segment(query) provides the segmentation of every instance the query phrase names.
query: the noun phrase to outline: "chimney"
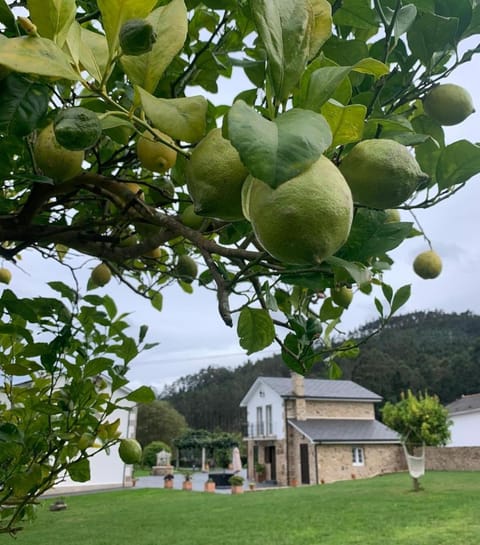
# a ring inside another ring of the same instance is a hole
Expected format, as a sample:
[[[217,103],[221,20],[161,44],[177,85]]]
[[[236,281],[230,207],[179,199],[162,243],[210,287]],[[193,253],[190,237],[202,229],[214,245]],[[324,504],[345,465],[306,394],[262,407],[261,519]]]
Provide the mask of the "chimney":
[[[307,417],[306,412],[305,389],[304,388],[304,378],[301,374],[294,372],[291,373],[292,391],[293,395],[295,398],[295,416],[297,420],[306,420]]]

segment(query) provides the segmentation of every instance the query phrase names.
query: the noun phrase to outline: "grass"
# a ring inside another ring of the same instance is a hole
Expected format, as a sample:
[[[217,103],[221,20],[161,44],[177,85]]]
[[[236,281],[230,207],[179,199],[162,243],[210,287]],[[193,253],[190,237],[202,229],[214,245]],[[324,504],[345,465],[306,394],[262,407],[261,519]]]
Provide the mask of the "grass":
[[[133,543],[141,545],[283,545],[395,545],[477,545],[480,532],[480,472],[430,472],[421,480],[424,490],[417,493],[411,492],[410,477],[404,473],[363,480],[333,483],[328,485],[263,491],[238,495],[222,495],[160,489],[134,489],[67,497],[67,511],[53,512],[48,511],[51,499],[42,503],[37,520],[17,535],[16,545],[109,545],[117,543]],[[0,536],[0,543],[12,539]]]

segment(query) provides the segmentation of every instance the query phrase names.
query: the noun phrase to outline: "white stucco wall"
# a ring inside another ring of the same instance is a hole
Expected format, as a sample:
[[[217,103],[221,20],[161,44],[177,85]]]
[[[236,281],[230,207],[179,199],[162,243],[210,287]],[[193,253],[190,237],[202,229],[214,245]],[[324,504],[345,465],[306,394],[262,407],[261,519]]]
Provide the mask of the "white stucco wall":
[[[450,429],[451,435],[451,439],[447,446],[453,447],[476,446],[480,446],[480,411],[475,411],[473,412],[453,415],[449,416],[452,421],[452,425]]]
[[[257,408],[262,407],[263,422],[265,427],[266,421],[266,406],[270,405],[272,408],[272,432],[271,436],[282,440],[285,436],[283,412],[283,399],[277,393],[264,383],[259,382],[247,405],[247,416],[249,435],[251,436],[252,425],[256,430],[257,420]],[[255,431],[253,435],[257,435]]]
[[[118,446],[116,445],[110,449],[109,455],[104,451],[90,458],[90,463],[91,479],[87,482],[83,483],[72,481],[67,475],[48,493],[55,493],[80,490],[100,488],[111,488],[131,485],[131,480],[133,472],[133,466],[124,464],[118,456]],[[114,422],[118,417],[120,420],[119,430],[122,438],[135,437],[136,429],[136,419],[137,413],[136,404],[126,400],[122,400],[121,405],[126,409],[116,409],[108,418],[109,422]],[[130,390],[123,388],[116,392],[116,398],[126,396]],[[8,404],[8,399],[5,394],[0,391],[0,403]]]

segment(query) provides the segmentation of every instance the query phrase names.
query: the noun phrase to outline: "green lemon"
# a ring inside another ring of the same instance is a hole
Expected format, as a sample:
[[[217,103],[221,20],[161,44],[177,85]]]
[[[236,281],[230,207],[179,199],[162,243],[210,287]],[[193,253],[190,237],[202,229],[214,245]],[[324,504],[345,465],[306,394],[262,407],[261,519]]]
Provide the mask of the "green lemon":
[[[33,152],[36,164],[42,171],[44,175],[48,176],[56,181],[61,182],[69,180],[82,172],[82,165],[84,158],[84,151],[72,151],[65,148],[58,143],[55,136],[53,124],[50,124],[39,133],[36,140],[33,148]]]
[[[3,268],[0,268],[0,283],[9,284],[11,280],[12,276],[11,272],[9,269],[5,268],[1,267]]]
[[[110,269],[105,263],[101,263],[92,270],[90,278],[93,284],[98,287],[101,287],[107,284],[111,280],[112,274]]]
[[[142,459],[142,448],[140,444],[137,440],[130,438],[126,439],[121,439],[119,446],[119,450],[118,450],[120,458],[124,463],[129,464],[133,464],[140,463]]]
[[[206,135],[193,151],[186,167],[186,179],[189,192],[194,204],[196,214],[226,221],[234,221],[243,219],[241,199],[241,192],[244,181],[248,174],[246,167],[242,164],[238,153],[228,140],[224,139],[220,128],[215,128]]]
[[[423,101],[424,110],[427,115],[442,125],[448,126],[459,124],[475,111],[472,98],[468,91],[462,87],[454,84],[443,84],[435,87],[427,94]]]
[[[242,193],[244,213],[249,219],[258,240],[268,253],[284,263],[315,265],[336,252],[348,238],[353,216],[353,204],[350,189],[338,168],[327,157],[321,156],[314,164],[301,174],[291,179],[274,189],[265,183],[249,175]]]
[[[69,150],[78,151],[85,150],[95,145],[100,137],[103,129],[97,116],[93,111],[80,107],[73,107],[61,111],[55,120],[54,125],[55,138],[60,145]]]
[[[204,221],[209,221],[204,219],[205,218],[196,214],[194,208],[194,204],[187,206],[180,215],[180,219],[183,224],[193,229],[197,230],[203,225]]]
[[[422,172],[420,167],[416,160],[406,147],[393,140],[387,139],[369,139],[358,143],[343,160],[339,167],[351,189],[354,201],[359,204],[367,207],[384,209],[397,207],[414,194],[417,188],[428,176]]]
[[[152,25],[145,19],[129,19],[122,26],[119,33],[119,42],[123,53],[127,55],[137,56],[151,51],[153,45],[156,41],[156,33],[155,33]]]
[[[442,263],[441,259],[437,253],[432,250],[428,250],[417,255],[413,263],[413,268],[415,273],[419,276],[424,279],[433,279],[439,276],[442,270]]]
[[[335,304],[343,308],[348,308],[353,298],[353,293],[352,289],[346,286],[340,286],[342,287],[331,288],[331,297]]]
[[[175,269],[176,275],[183,281],[187,283],[192,283],[196,277],[198,273],[198,268],[195,262],[190,256],[186,255],[179,255]]]

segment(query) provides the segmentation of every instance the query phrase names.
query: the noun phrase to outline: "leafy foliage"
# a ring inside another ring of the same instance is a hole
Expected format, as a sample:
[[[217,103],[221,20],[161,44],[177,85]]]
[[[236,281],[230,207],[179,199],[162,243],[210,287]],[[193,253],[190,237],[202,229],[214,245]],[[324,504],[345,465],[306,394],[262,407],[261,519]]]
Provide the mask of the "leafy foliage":
[[[154,442],[160,441],[168,445],[172,446],[174,439],[181,435],[187,428],[187,424],[185,418],[166,401],[157,400],[150,403],[140,404],[137,411],[137,417],[136,438],[144,447]]]
[[[406,394],[402,392],[400,401],[395,404],[387,402],[381,410],[384,423],[399,433],[407,446],[417,446],[423,444],[427,446],[438,446],[445,445],[450,436],[449,427],[448,411],[441,404],[437,396],[419,393],[415,396],[409,389]]]
[[[82,301],[73,290],[61,282],[51,282],[50,286],[55,290],[59,298],[19,299],[11,290],[4,290],[0,298],[0,310],[2,321],[0,326],[1,368],[4,385],[0,395],[0,532],[14,533],[19,530],[22,519],[33,516],[34,503],[41,494],[62,480],[67,473],[73,481],[85,482],[90,479],[90,458],[100,451],[107,450],[118,441],[120,420],[112,415],[118,408],[130,408],[129,398],[147,401],[152,392],[143,388],[127,393],[121,389],[129,382],[125,377],[130,362],[142,349],[125,331],[128,325],[123,316],[118,314],[114,301],[108,296],[86,296]]]
[[[168,444],[167,444],[162,441],[152,441],[143,448],[142,461],[142,465],[145,467],[152,467],[156,465],[156,457],[157,453],[163,450],[167,452],[171,452],[171,449]]]

